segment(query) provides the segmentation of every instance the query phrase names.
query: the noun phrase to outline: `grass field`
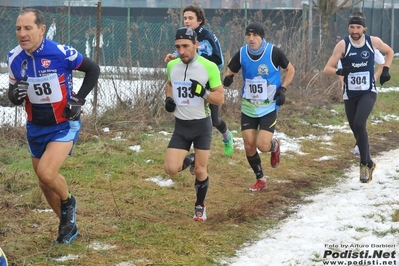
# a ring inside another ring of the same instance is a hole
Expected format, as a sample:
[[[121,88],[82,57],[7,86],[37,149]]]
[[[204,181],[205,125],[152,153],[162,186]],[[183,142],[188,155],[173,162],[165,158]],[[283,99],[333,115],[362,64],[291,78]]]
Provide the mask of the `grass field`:
[[[278,168],[272,169],[269,164],[269,154],[261,154],[264,171],[268,178],[268,189],[260,193],[252,193],[247,190],[255,181],[254,175],[248,164],[244,151],[237,148],[231,158],[224,157],[220,133],[215,132],[212,145],[209,169],[210,185],[206,199],[208,219],[205,223],[192,222],[195,194],[193,177],[187,170],[172,177],[167,176],[163,169],[164,154],[170,136],[162,132],[171,132],[173,124],[167,121],[160,127],[135,128],[134,123],[124,130],[111,130],[107,133],[100,131],[96,135],[84,129],[71,157],[65,163],[61,171],[67,180],[71,191],[78,201],[77,219],[80,235],[69,245],[53,245],[57,235],[58,220],[49,207],[38,187],[37,177],[33,173],[23,128],[8,129],[2,128],[0,143],[0,245],[6,253],[12,265],[219,265],[219,259],[233,256],[235,251],[244,243],[258,238],[260,232],[270,229],[294,212],[293,206],[303,203],[304,196],[316,193],[323,187],[332,186],[341,179],[346,168],[358,163],[358,159],[349,152],[354,143],[352,134],[330,129],[325,126],[343,126],[346,121],[342,103],[320,106],[304,101],[289,101],[280,111],[277,132],[286,134],[288,139],[299,142],[301,153],[290,151],[282,154],[282,161]],[[380,93],[368,126],[372,155],[399,147],[399,140],[397,136],[398,119],[383,119],[388,115],[399,116],[399,92]],[[399,69],[397,59],[391,71],[392,80],[383,87],[399,86]],[[146,179],[153,177],[172,179],[173,187],[162,187]],[[240,138],[239,121],[224,114],[236,138]],[[334,156],[333,160],[320,161],[316,160],[325,155]],[[133,146],[140,146],[140,151],[133,150]],[[331,137],[328,144],[325,135]],[[376,124],[371,121],[384,121]]]

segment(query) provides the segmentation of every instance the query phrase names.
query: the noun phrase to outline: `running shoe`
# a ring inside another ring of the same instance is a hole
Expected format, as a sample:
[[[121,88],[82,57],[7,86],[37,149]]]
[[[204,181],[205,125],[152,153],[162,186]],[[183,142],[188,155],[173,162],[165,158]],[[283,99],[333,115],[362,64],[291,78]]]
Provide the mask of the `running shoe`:
[[[3,250],[0,248],[0,265],[3,266],[7,266],[9,265],[8,262],[6,255],[5,255]]]
[[[224,144],[224,155],[227,156],[231,156],[234,150],[234,148],[233,135],[231,131],[229,133],[230,137],[228,141],[223,140]]]
[[[368,165],[365,165],[361,164],[360,167],[360,176],[359,178],[361,183],[369,183],[371,181],[370,178],[370,169],[366,166]]]
[[[271,152],[271,165],[274,169],[275,168],[279,165],[280,159],[280,144],[278,139],[276,137],[274,140],[276,144],[276,146],[275,151]]]
[[[374,164],[370,167],[368,167],[369,169],[369,181],[367,183],[371,182],[373,178],[372,174],[376,167],[376,163],[374,161],[370,161]]]
[[[56,239],[56,244],[68,244],[72,242],[78,235],[78,230],[76,225],[74,228],[68,235],[64,236],[58,236],[57,241]]]
[[[78,231],[76,223],[76,207],[77,203],[75,198],[72,196],[68,199],[68,203],[61,203],[61,213],[58,238],[57,237],[56,243],[61,244],[69,244],[78,235]]]
[[[204,222],[207,218],[206,213],[206,207],[204,206],[199,205],[194,208],[194,213],[193,220],[196,221]]]
[[[260,180],[262,179],[257,179],[256,183],[250,188],[248,189],[251,191],[259,191],[267,188],[267,184],[266,181]]]

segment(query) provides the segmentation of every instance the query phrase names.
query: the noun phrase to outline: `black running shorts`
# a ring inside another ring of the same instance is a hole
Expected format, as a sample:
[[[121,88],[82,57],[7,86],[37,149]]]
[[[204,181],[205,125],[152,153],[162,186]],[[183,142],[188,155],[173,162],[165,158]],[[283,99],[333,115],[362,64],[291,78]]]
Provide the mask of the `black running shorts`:
[[[197,120],[182,120],[175,117],[175,128],[173,134],[169,143],[168,148],[172,148],[183,149],[189,151],[191,147],[192,143],[194,143],[194,148],[204,150],[210,150],[211,145],[212,133],[212,126],[211,117],[206,118]]]

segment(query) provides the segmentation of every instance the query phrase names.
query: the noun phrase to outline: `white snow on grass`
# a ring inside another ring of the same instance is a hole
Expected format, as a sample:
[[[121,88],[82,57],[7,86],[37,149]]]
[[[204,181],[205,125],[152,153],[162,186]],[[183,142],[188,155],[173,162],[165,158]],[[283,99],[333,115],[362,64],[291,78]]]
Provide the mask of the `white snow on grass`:
[[[399,150],[393,150],[374,158],[377,166],[374,172],[374,180],[368,184],[359,183],[359,167],[350,168],[341,183],[334,187],[325,189],[320,194],[306,198],[313,203],[300,206],[296,213],[282,222],[277,228],[265,232],[261,240],[254,243],[249,243],[236,253],[236,258],[224,261],[227,264],[237,266],[287,266],[302,265],[306,266],[317,265],[399,265],[398,255],[399,247],[399,221],[392,221],[392,215],[399,210]]]

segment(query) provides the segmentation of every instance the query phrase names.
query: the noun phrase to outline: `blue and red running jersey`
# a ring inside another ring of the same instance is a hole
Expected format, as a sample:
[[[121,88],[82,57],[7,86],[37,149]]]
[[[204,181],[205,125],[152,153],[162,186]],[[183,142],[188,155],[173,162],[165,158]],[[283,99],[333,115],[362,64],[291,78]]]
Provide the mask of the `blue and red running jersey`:
[[[7,57],[10,84],[14,84],[18,81],[26,77],[29,84],[28,92],[25,98],[25,109],[28,121],[38,125],[55,125],[69,120],[62,117],[65,105],[73,94],[73,88],[72,71],[78,69],[83,60],[83,55],[73,48],[47,39],[43,39],[42,43],[36,51],[29,53],[21,48],[19,45],[9,52]]]

